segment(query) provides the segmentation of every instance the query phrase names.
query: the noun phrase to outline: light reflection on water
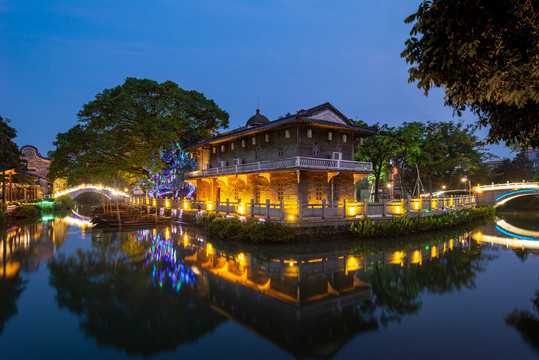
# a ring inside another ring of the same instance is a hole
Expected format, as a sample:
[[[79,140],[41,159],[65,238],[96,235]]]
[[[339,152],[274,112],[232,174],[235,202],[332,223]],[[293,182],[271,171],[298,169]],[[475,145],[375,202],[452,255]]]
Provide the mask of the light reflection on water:
[[[249,331],[241,335],[251,340],[231,341],[239,347],[267,349],[259,353],[261,358],[276,354],[297,357],[342,357],[354,348],[367,354],[361,339],[366,338],[375,345],[379,335],[396,331],[395,323],[404,329],[399,336],[407,339],[406,326],[429,305],[433,294],[444,304],[465,301],[470,296],[480,296],[482,303],[492,301],[481,284],[493,277],[487,274],[506,266],[503,277],[521,276],[523,266],[534,266],[535,276],[528,274],[528,283],[519,284],[517,293],[530,293],[516,302],[509,302],[502,313],[494,306],[483,305],[502,324],[512,325],[487,331],[492,338],[527,336],[522,321],[536,318],[529,300],[537,286],[538,262],[536,256],[536,240],[521,239],[505,233],[499,228],[508,229],[509,222],[488,225],[477,231],[418,237],[401,241],[380,241],[340,244],[317,244],[271,247],[206,241],[202,232],[180,226],[128,232],[103,232],[91,229],[83,217],[73,214],[45,222],[10,228],[3,237],[1,246],[2,294],[0,317],[0,348],[19,357],[29,356],[29,350],[16,345],[21,333],[32,334],[36,324],[19,321],[20,314],[45,305],[37,299],[25,299],[25,294],[39,281],[36,275],[43,270],[48,273],[48,285],[42,282],[42,297],[55,298],[50,307],[42,310],[51,328],[60,327],[57,309],[67,309],[82,331],[74,330],[71,335],[73,344],[77,342],[76,335],[94,340],[83,344],[87,353],[114,358],[121,356],[159,356],[170,350],[185,356],[207,353],[208,345],[226,338],[219,329],[232,329],[229,319]],[[511,352],[524,358],[539,346],[533,339],[511,344]],[[85,236],[86,248],[66,246]],[[441,314],[444,324],[428,326],[447,326],[456,320]],[[465,314],[472,328],[476,313]],[[513,251],[523,262],[514,264],[511,257]],[[503,247],[497,246],[494,238],[504,239]],[[432,348],[444,345],[433,338]],[[403,346],[403,357],[410,355]],[[519,227],[521,233],[532,230]],[[387,357],[378,351],[377,357]]]

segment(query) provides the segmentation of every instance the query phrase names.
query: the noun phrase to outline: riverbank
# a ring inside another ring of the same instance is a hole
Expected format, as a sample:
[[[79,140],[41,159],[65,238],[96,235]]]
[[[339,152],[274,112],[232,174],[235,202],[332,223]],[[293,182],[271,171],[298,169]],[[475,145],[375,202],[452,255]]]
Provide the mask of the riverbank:
[[[307,227],[295,227],[290,225],[265,221],[261,222],[255,219],[250,219],[221,216],[213,214],[205,216],[200,215],[196,217],[196,223],[204,227],[212,238],[223,241],[247,241],[255,243],[286,243],[291,241],[298,242],[327,239],[330,235],[350,235],[358,239],[386,237],[396,237],[425,232],[442,230],[465,224],[469,224],[477,220],[493,218],[496,209],[489,206],[477,206],[477,207],[429,215],[425,214],[421,216],[405,216],[393,217],[386,220],[363,217],[345,226],[341,224],[332,228],[330,225]]]

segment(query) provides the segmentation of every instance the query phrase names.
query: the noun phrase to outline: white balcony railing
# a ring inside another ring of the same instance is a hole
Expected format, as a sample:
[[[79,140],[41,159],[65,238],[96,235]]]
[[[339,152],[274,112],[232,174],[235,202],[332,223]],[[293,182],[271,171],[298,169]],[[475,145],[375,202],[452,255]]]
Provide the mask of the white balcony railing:
[[[372,172],[372,164],[369,162],[365,162],[341,160],[301,157],[293,157],[288,159],[266,161],[244,164],[212,168],[190,172],[185,174],[186,178],[226,174],[245,173],[250,173],[274,170],[287,169],[304,169],[328,171],[349,171],[359,173],[368,173]]]

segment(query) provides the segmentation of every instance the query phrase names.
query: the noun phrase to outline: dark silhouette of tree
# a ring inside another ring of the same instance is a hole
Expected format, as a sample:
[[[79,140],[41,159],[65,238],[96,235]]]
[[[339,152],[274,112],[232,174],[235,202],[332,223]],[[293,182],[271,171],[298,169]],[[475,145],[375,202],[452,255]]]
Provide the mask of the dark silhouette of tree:
[[[428,0],[421,3],[416,13],[406,18],[405,22],[413,25],[405,50],[401,54],[411,66],[409,73],[409,82],[418,81],[417,86],[425,91],[425,96],[433,87],[443,87],[445,92],[445,105],[453,108],[458,115],[467,107],[477,115],[482,126],[489,126],[489,143],[503,141],[531,147],[539,147],[539,20],[537,2],[526,0]]]

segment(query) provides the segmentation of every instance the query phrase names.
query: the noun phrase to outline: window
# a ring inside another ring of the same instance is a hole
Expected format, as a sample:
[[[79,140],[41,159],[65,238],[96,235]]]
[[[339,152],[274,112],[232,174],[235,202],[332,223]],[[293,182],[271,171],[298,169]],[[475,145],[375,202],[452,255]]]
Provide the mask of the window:
[[[283,157],[284,155],[284,145],[282,145],[278,147],[278,157]]]
[[[246,147],[246,141],[247,140],[243,139],[241,141],[241,147],[244,148]]]
[[[226,148],[226,145],[222,144],[221,147],[221,152],[225,152]]]
[[[265,134],[265,142],[268,143],[270,142],[270,134]]]
[[[231,150],[235,150],[235,143],[233,142],[229,145],[231,145]]]
[[[215,154],[216,152],[216,147],[212,147],[212,153]]]
[[[332,131],[328,132],[328,141],[332,141],[333,136],[332,138],[332,132],[330,132]]]
[[[283,200],[284,190],[284,185],[281,183],[280,182],[277,186],[277,199],[279,200]]]
[[[256,137],[252,137],[252,145],[256,145],[257,141],[256,143]]]
[[[312,155],[315,156],[319,156],[320,152],[319,144],[316,142],[314,142],[312,146]]]
[[[259,185],[256,185],[254,188],[254,202],[256,203],[260,203],[260,197],[261,193]]]
[[[256,147],[255,152],[255,161],[259,161],[260,159],[260,147]]]
[[[290,130],[285,130],[285,138],[288,138],[286,139],[290,138]]]
[[[342,142],[345,143],[347,142],[347,136],[348,135],[344,134],[342,136]]]
[[[312,129],[307,129],[307,138],[312,138]]]
[[[239,187],[236,183],[236,185],[234,185],[234,199],[237,201],[239,198]]]
[[[316,186],[316,200],[322,200],[322,185],[321,183],[317,183]]]

